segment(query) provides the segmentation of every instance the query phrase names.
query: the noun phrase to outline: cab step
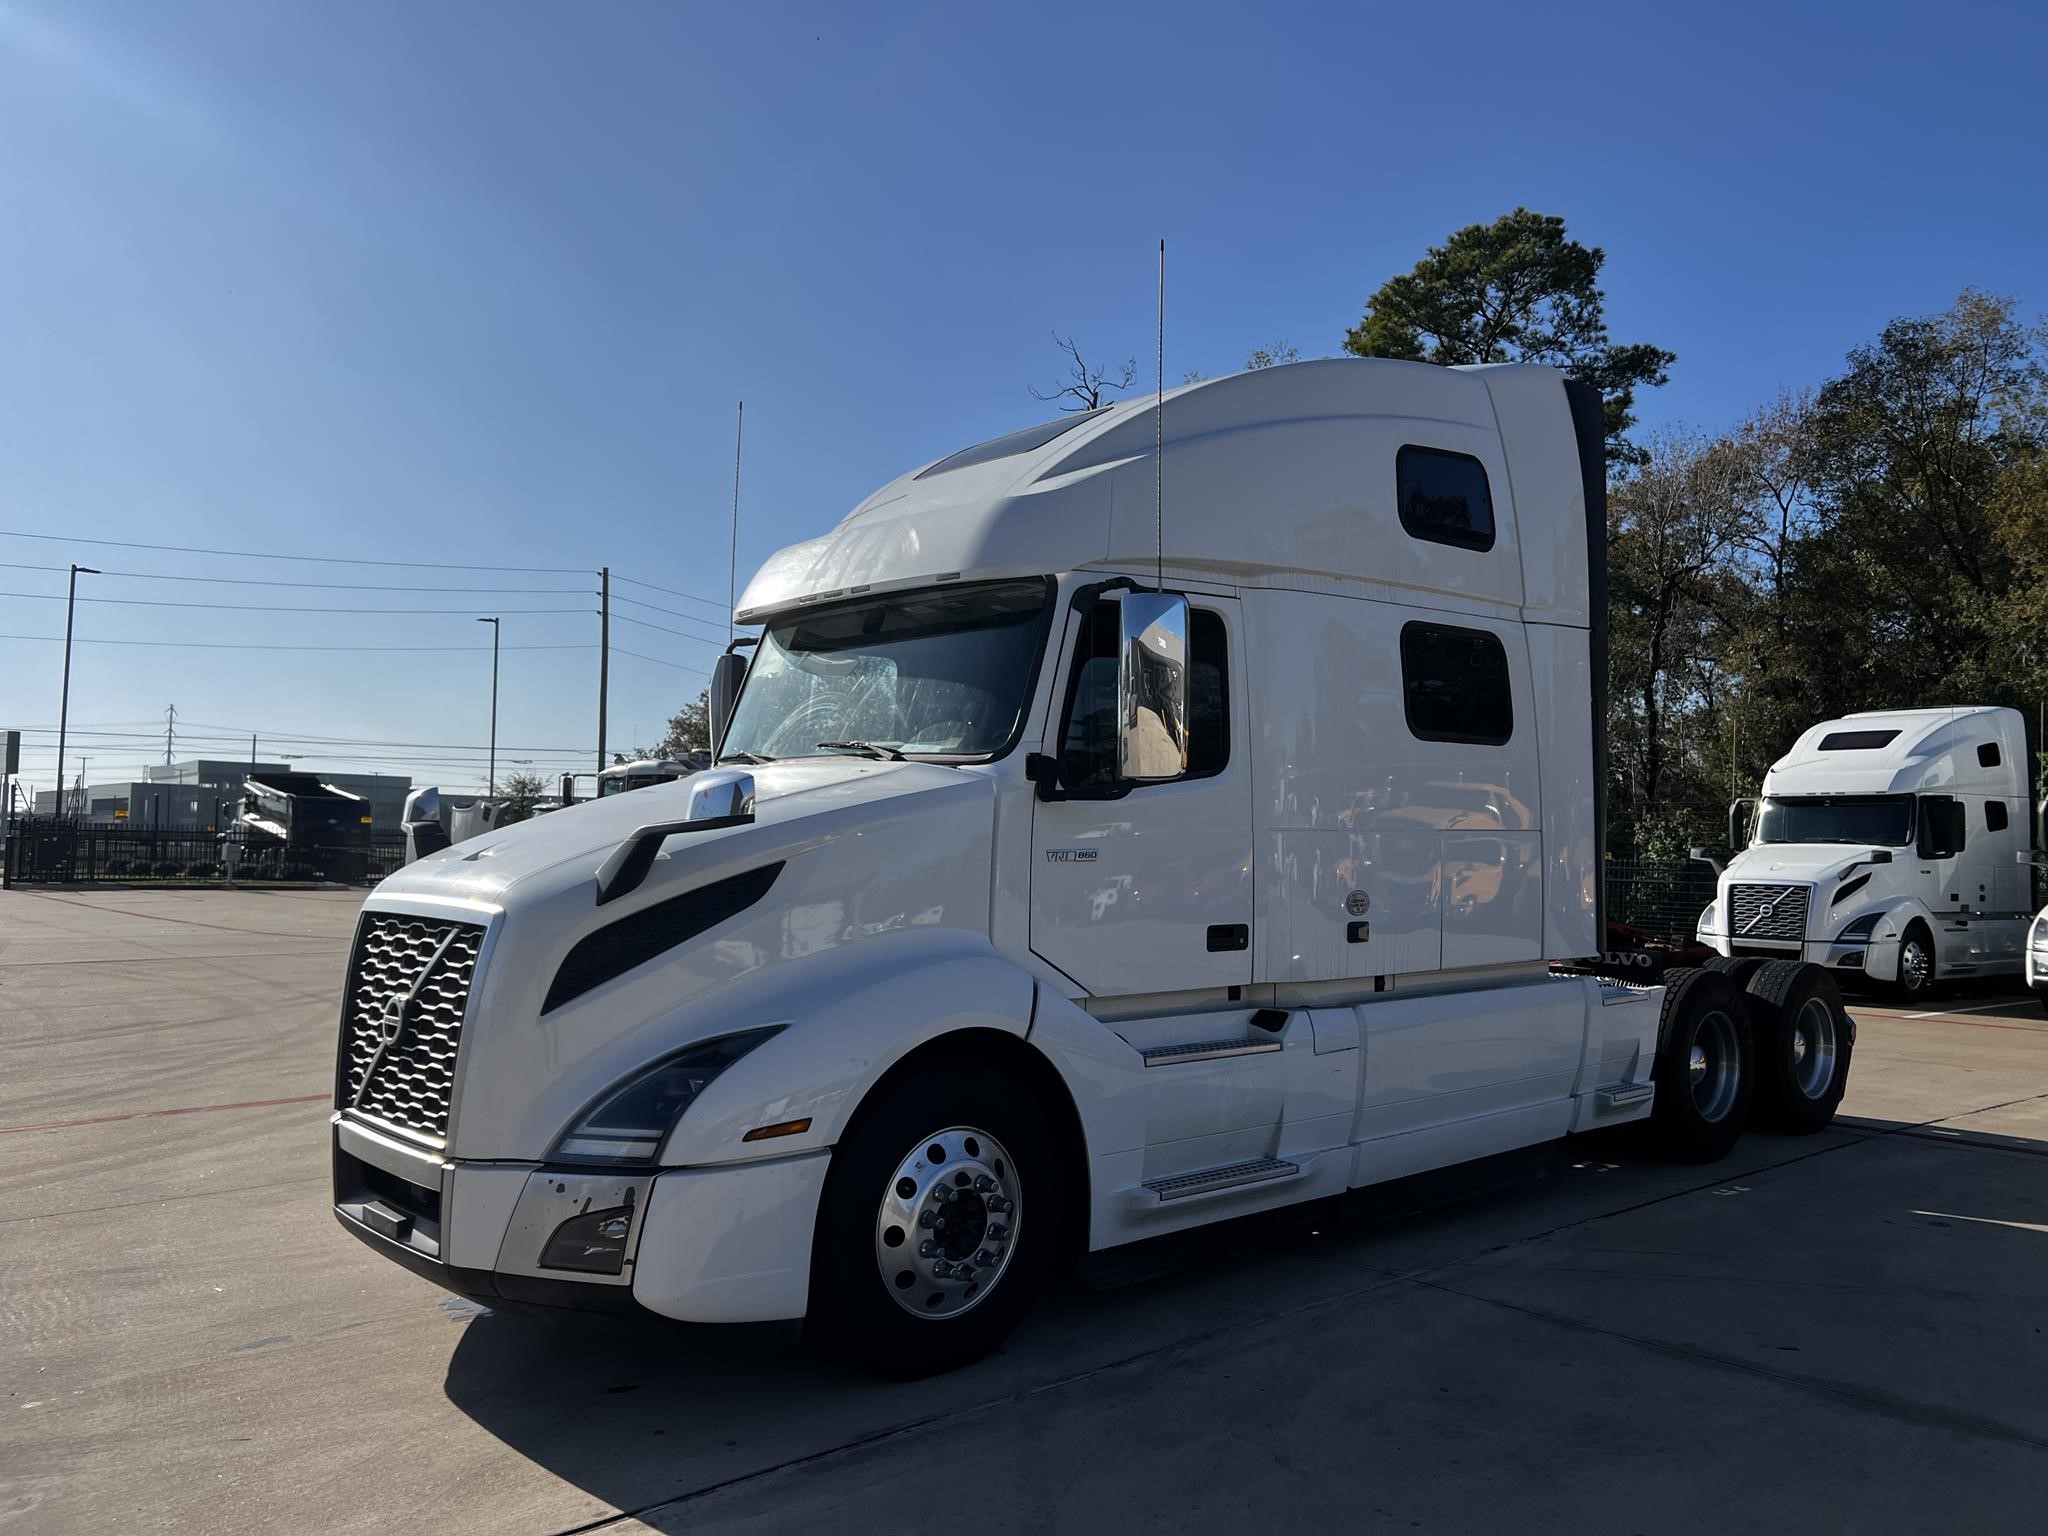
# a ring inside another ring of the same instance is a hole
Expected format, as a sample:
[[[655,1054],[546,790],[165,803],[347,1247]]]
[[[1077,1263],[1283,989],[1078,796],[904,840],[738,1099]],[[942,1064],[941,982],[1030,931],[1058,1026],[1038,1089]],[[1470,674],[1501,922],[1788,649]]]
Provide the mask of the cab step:
[[[1282,1050],[1282,1042],[1276,1039],[1252,1039],[1236,1038],[1147,1047],[1139,1051],[1146,1067],[1169,1066],[1232,1057],[1276,1052]]]
[[[1603,1085],[1594,1090],[1603,1109],[1622,1108],[1640,1103],[1651,1098],[1655,1090],[1654,1083],[1649,1081],[1637,1081]]]
[[[1161,1203],[1296,1177],[1302,1172],[1300,1166],[1293,1162],[1272,1158],[1260,1158],[1144,1182],[1142,1188],[1152,1193]]]

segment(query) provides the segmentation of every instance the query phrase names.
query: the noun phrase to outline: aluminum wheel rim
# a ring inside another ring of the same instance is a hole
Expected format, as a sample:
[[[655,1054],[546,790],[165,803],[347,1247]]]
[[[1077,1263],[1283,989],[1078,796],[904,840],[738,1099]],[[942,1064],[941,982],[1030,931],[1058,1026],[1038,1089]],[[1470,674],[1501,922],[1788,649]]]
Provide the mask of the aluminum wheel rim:
[[[1919,940],[1908,939],[1902,949],[1900,962],[1901,974],[1905,977],[1909,990],[1919,990],[1929,981],[1931,972],[1931,957]]]
[[[875,1256],[884,1287],[905,1311],[919,1318],[941,1320],[956,1317],[980,1304],[997,1287],[1013,1256],[1021,1211],[1020,1183],[1013,1158],[997,1139],[975,1127],[953,1127],[921,1139],[902,1159],[883,1190],[875,1228]]]
[[[1804,1097],[1817,1100],[1824,1097],[1832,1083],[1835,1071],[1836,1039],[1834,1015],[1824,998],[1814,997],[1804,1003],[1794,1018],[1791,1039],[1792,1063],[1795,1080]]]
[[[1734,1023],[1726,1013],[1716,1009],[1702,1016],[1689,1053],[1689,1087],[1698,1114],[1711,1124],[1725,1119],[1734,1105],[1740,1086],[1740,1055]]]

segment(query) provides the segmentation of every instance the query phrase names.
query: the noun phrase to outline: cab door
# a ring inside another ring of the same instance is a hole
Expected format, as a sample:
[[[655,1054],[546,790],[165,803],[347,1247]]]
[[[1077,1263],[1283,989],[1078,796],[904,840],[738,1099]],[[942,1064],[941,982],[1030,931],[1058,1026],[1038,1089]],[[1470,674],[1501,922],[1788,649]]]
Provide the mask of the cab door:
[[[1250,982],[1254,911],[1249,754],[1233,748],[1245,732],[1237,605],[1233,599],[1191,598],[1188,655],[1188,773],[1177,780],[1133,785],[1119,781],[1116,727],[1118,609],[1113,596],[1097,601],[1070,626],[1053,740],[1060,750],[1059,797],[1034,801],[1030,926],[1032,950],[1096,997],[1245,985]]]

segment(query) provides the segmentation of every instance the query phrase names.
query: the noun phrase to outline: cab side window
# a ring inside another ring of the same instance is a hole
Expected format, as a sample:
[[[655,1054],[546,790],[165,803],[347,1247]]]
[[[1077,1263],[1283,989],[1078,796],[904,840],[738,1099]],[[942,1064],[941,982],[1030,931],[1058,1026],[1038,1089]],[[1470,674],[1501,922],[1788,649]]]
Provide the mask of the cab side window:
[[[1108,788],[1119,783],[1116,720],[1118,610],[1114,601],[1097,602],[1084,618],[1062,743],[1062,781],[1073,788]],[[1214,774],[1226,767],[1229,755],[1227,628],[1219,612],[1191,606],[1189,645],[1189,779]]]
[[[1988,800],[1985,806],[1986,826],[1989,831],[2004,831],[2009,825],[2008,807],[2005,802],[1997,800]]]

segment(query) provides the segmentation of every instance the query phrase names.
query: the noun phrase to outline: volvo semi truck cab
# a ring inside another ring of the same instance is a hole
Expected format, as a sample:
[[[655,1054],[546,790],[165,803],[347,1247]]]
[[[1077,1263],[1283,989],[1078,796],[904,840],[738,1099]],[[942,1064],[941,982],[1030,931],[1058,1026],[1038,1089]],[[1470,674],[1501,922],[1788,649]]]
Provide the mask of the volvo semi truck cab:
[[[421,858],[366,901],[345,983],[333,1124],[334,1210],[355,1237],[440,1285],[497,1306],[626,1307],[698,1323],[787,1322],[892,1374],[970,1361],[1007,1335],[1052,1267],[1078,1255],[1596,1128],[1638,1122],[1670,1156],[1717,1158],[1755,1110],[1796,1131],[1825,1125],[1842,1095],[1854,1033],[1824,972],[1802,964],[1689,971],[1647,988],[1555,968],[1600,950],[1606,527],[1601,398],[1542,366],[1461,369],[1354,359],[1276,367],[1058,419],[926,463],[868,497],[830,533],[772,556],[739,603],[760,644],[720,661],[713,698],[718,764],[672,783],[580,804]]]
[[[1925,996],[1946,979],[2020,974],[2032,907],[2028,861],[2033,822],[2023,717],[2013,709],[1963,706],[1854,714],[1815,725],[1765,775],[1760,800],[1739,800],[1730,812],[1732,859],[1718,875],[1716,897],[1699,918],[1697,938],[1724,956],[1804,959],[1846,976],[1887,985],[1909,1000]]]

